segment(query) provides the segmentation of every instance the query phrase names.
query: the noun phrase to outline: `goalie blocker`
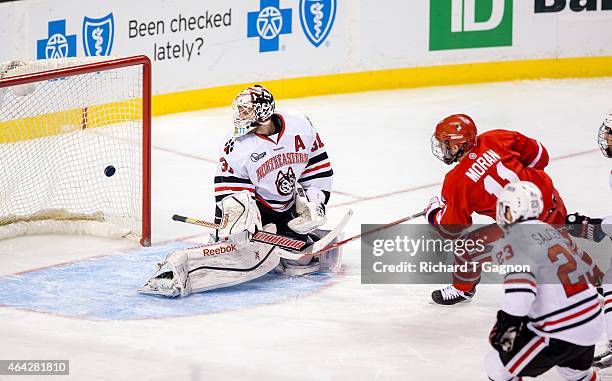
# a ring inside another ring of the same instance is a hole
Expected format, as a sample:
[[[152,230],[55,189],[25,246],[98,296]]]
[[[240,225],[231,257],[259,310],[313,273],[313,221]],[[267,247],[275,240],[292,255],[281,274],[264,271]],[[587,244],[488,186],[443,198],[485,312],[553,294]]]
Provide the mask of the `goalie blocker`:
[[[352,214],[351,211],[333,231],[315,230],[305,236],[308,245],[300,251],[277,246],[274,242],[256,241],[251,239],[255,233],[270,234],[277,238],[275,223],[261,227],[261,216],[256,203],[248,192],[239,192],[223,199],[218,205],[228,223],[217,231],[219,241],[176,251],[168,255],[164,262],[159,264],[156,272],[139,292],[146,294],[173,297],[179,296],[184,297],[194,293],[237,285],[260,277],[271,271],[291,276],[308,274],[320,271],[339,271],[341,264],[341,248],[336,248],[315,256],[311,254],[340,238],[341,231]]]

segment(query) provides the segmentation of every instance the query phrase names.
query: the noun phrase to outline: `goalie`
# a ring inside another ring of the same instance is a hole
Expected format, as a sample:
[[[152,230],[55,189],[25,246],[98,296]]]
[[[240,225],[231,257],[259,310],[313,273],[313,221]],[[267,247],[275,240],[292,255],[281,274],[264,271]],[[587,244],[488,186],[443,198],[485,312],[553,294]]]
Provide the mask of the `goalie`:
[[[234,128],[223,145],[214,179],[216,208],[215,221],[220,227],[209,244],[178,251],[169,255],[158,271],[140,291],[144,293],[171,296],[184,295],[234,285],[257,278],[271,271],[291,275],[302,275],[324,270],[339,270],[341,257],[338,248],[317,256],[292,253],[271,244],[252,240],[254,233],[261,230],[305,242],[314,242],[323,237],[330,240],[331,232],[317,229],[326,223],[325,206],[330,196],[333,173],[325,145],[309,119],[300,113],[276,111],[273,95],[265,88],[255,84],[241,92],[235,99],[232,105]]]

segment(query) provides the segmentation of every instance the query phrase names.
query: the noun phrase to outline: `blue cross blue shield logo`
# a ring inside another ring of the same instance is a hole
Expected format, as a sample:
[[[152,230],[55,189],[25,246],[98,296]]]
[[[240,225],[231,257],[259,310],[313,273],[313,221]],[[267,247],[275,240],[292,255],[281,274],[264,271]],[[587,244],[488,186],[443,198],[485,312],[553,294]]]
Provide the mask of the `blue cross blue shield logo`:
[[[83,45],[86,56],[106,56],[110,55],[112,50],[114,37],[114,21],[113,14],[109,13],[108,15],[98,19],[84,17],[83,24]]]
[[[37,59],[49,59],[69,57],[76,57],[76,35],[66,35],[66,19],[62,20],[57,20],[48,22],[48,37],[45,39],[37,40]]]
[[[300,0],[300,19],[303,30],[310,42],[316,47],[320,46],[328,36],[334,23],[336,11],[336,0]]]
[[[292,33],[292,9],[281,9],[279,0],[260,0],[260,11],[248,12],[247,23],[247,38],[259,37],[259,51],[264,52],[279,51],[279,35]]]

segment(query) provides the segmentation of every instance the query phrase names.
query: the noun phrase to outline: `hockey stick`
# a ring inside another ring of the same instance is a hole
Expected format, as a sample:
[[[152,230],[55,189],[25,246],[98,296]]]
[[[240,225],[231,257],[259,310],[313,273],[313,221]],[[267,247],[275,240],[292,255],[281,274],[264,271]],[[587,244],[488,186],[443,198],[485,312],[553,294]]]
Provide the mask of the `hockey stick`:
[[[267,239],[261,234],[254,241],[270,244],[279,248],[279,256],[289,259],[298,259],[304,256],[318,255],[356,240],[371,234],[425,215],[425,212],[420,212],[386,224],[337,242],[331,243],[335,237],[339,235],[348,222],[354,211],[349,210],[342,220],[336,227],[320,240],[305,248],[301,245],[302,241],[279,235],[260,231],[255,234],[264,233],[268,235],[271,239]],[[174,215],[173,219],[177,221],[185,222],[207,227],[218,229],[220,225],[191,218]],[[289,249],[296,250],[295,245],[302,247],[301,251],[293,253],[289,252],[283,249]],[[296,241],[289,244],[287,240]],[[227,219],[225,219],[223,224],[227,224]],[[274,241],[275,240],[283,240],[282,242]]]
[[[324,236],[310,245],[306,246],[306,242],[276,234],[258,231],[251,239],[253,241],[269,244],[277,247],[276,253],[280,256],[287,259],[299,259],[304,256],[319,252],[333,241],[343,230],[353,214],[353,211],[349,209],[341,220],[334,229],[330,231]],[[287,251],[287,249],[292,251]]]
[[[353,212],[350,208],[337,226],[331,231],[323,237],[304,250],[304,251],[310,255],[314,255],[321,252],[326,247],[339,235],[340,235],[350,219],[353,214]]]
[[[226,227],[228,222],[228,215],[225,216],[222,224],[218,224],[200,220],[195,218],[187,217],[174,214],[172,217],[173,220],[176,221],[192,224],[208,228],[215,229],[220,229]]]
[[[307,242],[263,231],[257,231],[252,238],[252,240],[272,245],[278,247],[278,255],[287,259],[298,259],[302,258],[304,254],[299,253],[299,250],[304,250],[307,246]],[[176,214],[171,217],[175,221],[193,224],[203,227],[214,229],[220,229],[227,226],[228,222],[228,216],[226,215],[222,224],[217,224],[206,221],[204,221],[194,218],[177,215]],[[298,250],[298,253],[293,253],[285,250],[285,249]]]
[[[318,255],[320,254],[341,246],[353,241],[379,231],[384,230],[388,228],[414,219],[425,215],[424,211],[415,214],[392,222],[378,227],[374,229],[364,232],[348,238],[328,245],[308,255]]]
[[[250,240],[253,241],[267,244],[279,247],[279,248],[298,251],[302,251],[307,245],[306,241],[289,237],[268,232],[260,230],[257,230],[253,235]]]
[[[384,230],[388,228],[414,219],[425,215],[425,212],[420,212],[386,224],[382,225],[378,227],[337,242],[330,243],[333,239],[339,235],[352,215],[352,210],[349,210],[341,222],[336,227],[320,240],[306,248],[300,253],[292,253],[280,248],[276,251],[280,256],[289,259],[298,259],[304,256],[311,256],[318,255],[344,245],[348,243],[376,232]]]

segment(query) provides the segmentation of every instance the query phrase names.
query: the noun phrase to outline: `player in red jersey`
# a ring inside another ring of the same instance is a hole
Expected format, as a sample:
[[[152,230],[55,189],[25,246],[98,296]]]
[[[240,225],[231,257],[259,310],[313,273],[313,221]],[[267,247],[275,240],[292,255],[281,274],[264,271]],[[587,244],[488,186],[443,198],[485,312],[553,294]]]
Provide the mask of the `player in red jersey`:
[[[447,238],[457,238],[465,228],[472,224],[471,214],[475,212],[495,219],[496,199],[509,182],[528,181],[534,183],[543,193],[544,207],[539,219],[550,224],[563,224],[567,213],[564,203],[555,188],[552,179],[543,171],[549,161],[548,152],[540,142],[513,131],[501,130],[493,130],[477,135],[477,129],[473,120],[465,114],[454,114],[439,122],[431,141],[433,154],[447,165],[458,164],[446,174],[442,188],[441,197],[435,197],[431,199],[425,215],[429,223],[435,225],[441,234]],[[470,301],[475,292],[475,287],[481,275],[477,273],[454,273],[453,278],[453,285],[432,292],[432,298],[436,303],[447,305]]]

